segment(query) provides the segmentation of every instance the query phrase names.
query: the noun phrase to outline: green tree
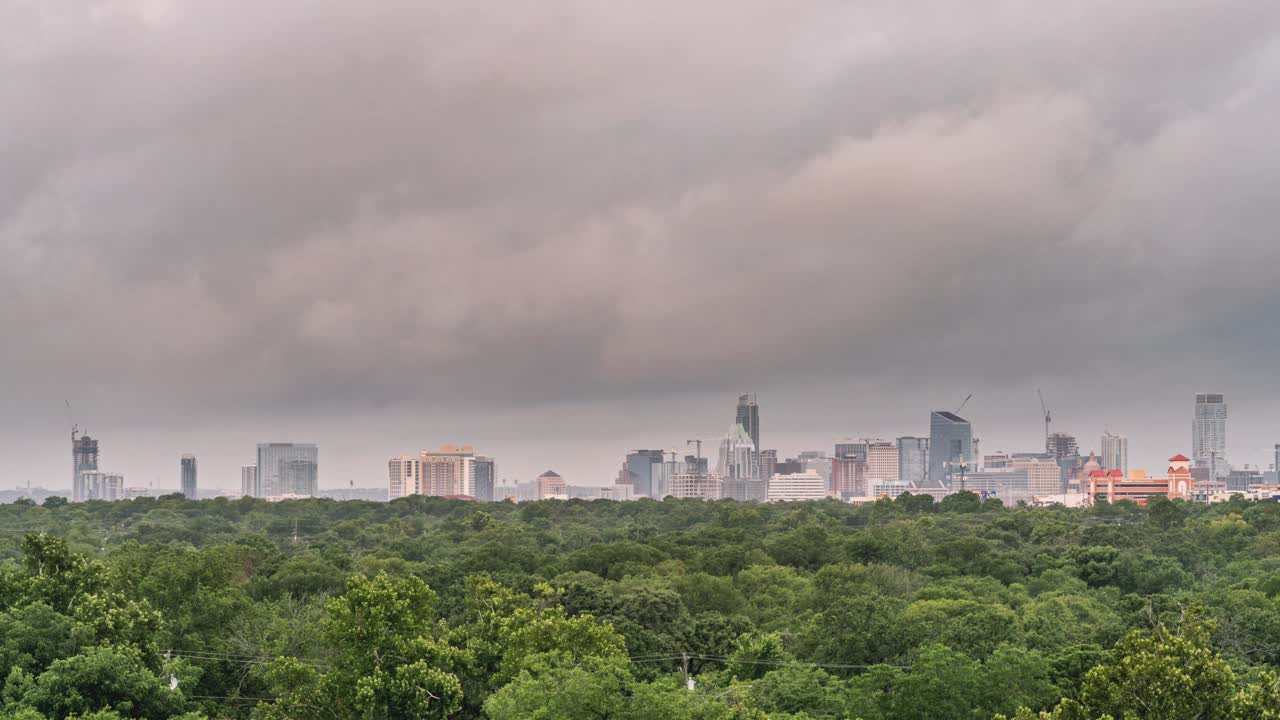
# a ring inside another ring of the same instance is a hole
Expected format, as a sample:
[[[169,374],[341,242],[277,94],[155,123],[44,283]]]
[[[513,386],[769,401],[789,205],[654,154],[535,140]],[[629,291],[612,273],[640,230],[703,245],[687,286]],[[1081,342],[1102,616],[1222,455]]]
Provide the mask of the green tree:
[[[333,654],[330,661],[318,666],[299,659],[278,659],[268,671],[268,680],[280,698],[257,714],[262,719],[307,718],[365,718],[369,720],[407,720],[419,718],[447,718],[462,707],[462,687],[455,671],[468,662],[467,655],[430,636],[438,598],[419,578],[394,578],[379,574],[376,578],[352,577],[343,595],[328,601],[321,634]]]

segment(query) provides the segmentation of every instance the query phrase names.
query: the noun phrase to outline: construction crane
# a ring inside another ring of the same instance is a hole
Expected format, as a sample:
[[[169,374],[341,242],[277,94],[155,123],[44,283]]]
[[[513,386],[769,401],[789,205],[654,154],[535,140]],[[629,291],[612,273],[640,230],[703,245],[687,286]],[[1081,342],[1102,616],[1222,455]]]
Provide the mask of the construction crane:
[[[78,425],[75,424],[73,420],[72,411],[69,400],[64,400],[68,424],[71,426],[71,437],[73,446],[74,446],[78,432]]]
[[[1046,453],[1050,453],[1049,441],[1051,421],[1051,414],[1046,405],[1041,390],[1037,388],[1037,393],[1039,397],[1044,417],[1045,429],[1045,443]]]
[[[964,400],[957,409],[954,414],[959,415],[960,411],[966,406],[969,401],[973,396],[971,392]]]
[[[702,459],[702,439],[697,439],[687,440],[686,445],[696,445],[696,456],[699,461]]]

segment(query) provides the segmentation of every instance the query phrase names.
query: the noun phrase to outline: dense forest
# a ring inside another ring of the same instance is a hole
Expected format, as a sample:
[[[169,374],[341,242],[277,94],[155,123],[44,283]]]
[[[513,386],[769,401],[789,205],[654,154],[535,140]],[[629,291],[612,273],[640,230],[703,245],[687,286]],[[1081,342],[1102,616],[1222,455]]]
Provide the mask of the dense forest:
[[[860,508],[832,501],[770,505],[693,501],[482,503],[415,497],[388,503],[157,498],[108,503],[22,502],[0,507],[0,658],[7,669],[0,695],[4,720],[152,718],[369,719],[397,718],[785,720],[851,718],[874,720],[1159,718],[1163,720],[1280,718],[1280,505],[1235,501],[1204,507],[1157,499],[1144,508],[1125,503],[1086,510],[1011,508],[964,493],[943,500],[907,495]]]

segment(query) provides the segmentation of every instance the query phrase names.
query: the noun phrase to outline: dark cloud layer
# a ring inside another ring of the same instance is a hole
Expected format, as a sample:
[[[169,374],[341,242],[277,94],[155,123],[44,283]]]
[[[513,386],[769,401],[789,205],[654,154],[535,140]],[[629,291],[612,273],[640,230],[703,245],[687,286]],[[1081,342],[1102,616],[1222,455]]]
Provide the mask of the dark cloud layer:
[[[119,469],[168,481],[177,453],[198,448],[226,484],[256,434],[328,438],[334,476],[376,480],[383,455],[449,440],[487,440],[521,477],[558,463],[589,483],[604,480],[625,445],[667,444],[719,429],[737,390],[765,390],[780,441],[819,446],[843,434],[922,432],[926,410],[978,389],[991,444],[1035,444],[1034,387],[1050,387],[1076,433],[1092,438],[1106,425],[1129,432],[1147,463],[1188,444],[1189,394],[1203,385],[1233,392],[1240,459],[1258,463],[1276,428],[1276,327],[1280,166],[1280,4],[1251,0],[1108,3],[798,2],[421,2],[8,0],[0,3],[0,376],[5,412],[0,481],[57,483],[63,472],[61,400],[71,396],[98,435],[115,436]]]

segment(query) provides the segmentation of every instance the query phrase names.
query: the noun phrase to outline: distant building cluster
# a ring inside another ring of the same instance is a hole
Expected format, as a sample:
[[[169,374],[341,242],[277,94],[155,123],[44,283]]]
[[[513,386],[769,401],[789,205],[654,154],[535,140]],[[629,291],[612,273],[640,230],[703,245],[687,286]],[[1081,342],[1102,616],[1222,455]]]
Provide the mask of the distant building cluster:
[[[493,457],[476,454],[472,445],[447,445],[389,459],[386,488],[348,488],[324,491],[322,496],[340,499],[389,500],[418,495],[489,501],[521,502],[548,499],[588,499],[627,500],[664,497],[765,502],[782,502],[829,498],[861,504],[907,492],[941,497],[962,490],[1011,503],[1080,505],[1127,500],[1144,503],[1154,495],[1204,502],[1223,499],[1233,494],[1280,499],[1280,481],[1275,470],[1231,466],[1227,454],[1227,403],[1221,393],[1198,393],[1194,400],[1190,458],[1175,453],[1162,477],[1129,467],[1129,438],[1109,430],[1100,435],[1098,451],[1083,452],[1076,435],[1051,429],[1051,414],[1044,409],[1044,450],[1033,452],[982,451],[971,422],[960,414],[968,400],[954,411],[931,411],[928,436],[866,437],[835,442],[830,451],[808,450],[789,458],[761,445],[761,409],[755,394],[739,395],[732,424],[723,436],[693,439],[680,448],[638,449],[627,453],[612,485],[569,485],[559,473],[549,470],[529,482],[499,481]],[[239,495],[272,500],[320,497],[318,451],[316,444],[260,443],[253,464],[241,466]],[[156,494],[150,487],[126,486],[123,474],[102,470],[99,441],[72,428],[72,502],[132,499]],[[179,459],[179,491],[188,498],[234,493],[200,490],[197,456],[188,453]],[[1275,444],[1273,468],[1280,468],[1280,443]]]
[[[1044,449],[1036,452],[983,452],[970,422],[957,411],[937,410],[930,413],[928,436],[901,436],[893,440],[869,437],[835,443],[831,451],[806,451],[793,458],[780,459],[777,450],[761,448],[760,408],[755,395],[742,395],[735,410],[735,422],[727,433],[713,442],[719,450],[715,469],[709,469],[697,440],[699,454],[681,456],[678,450],[638,450],[628,453],[615,483],[627,497],[728,499],[776,502],[829,498],[862,503],[907,492],[943,496],[959,491],[971,491],[1007,503],[1086,505],[1094,502],[1128,500],[1144,503],[1154,495],[1205,502],[1236,492],[1265,492],[1267,478],[1275,484],[1280,498],[1280,481],[1256,468],[1233,468],[1226,460],[1226,405],[1221,394],[1208,393],[1196,395],[1192,438],[1193,458],[1174,455],[1165,474],[1158,477],[1129,467],[1129,438],[1107,430],[1100,438],[1100,451],[1083,452],[1076,436],[1066,432],[1050,432],[1051,415],[1045,411]],[[1276,444],[1276,467],[1280,467],[1280,444]]]
[[[418,455],[404,455],[388,460],[388,499],[393,500],[414,495],[467,498],[488,501],[494,500],[495,484],[495,463],[493,458],[475,454],[473,446],[446,444],[437,449],[421,451]]]

